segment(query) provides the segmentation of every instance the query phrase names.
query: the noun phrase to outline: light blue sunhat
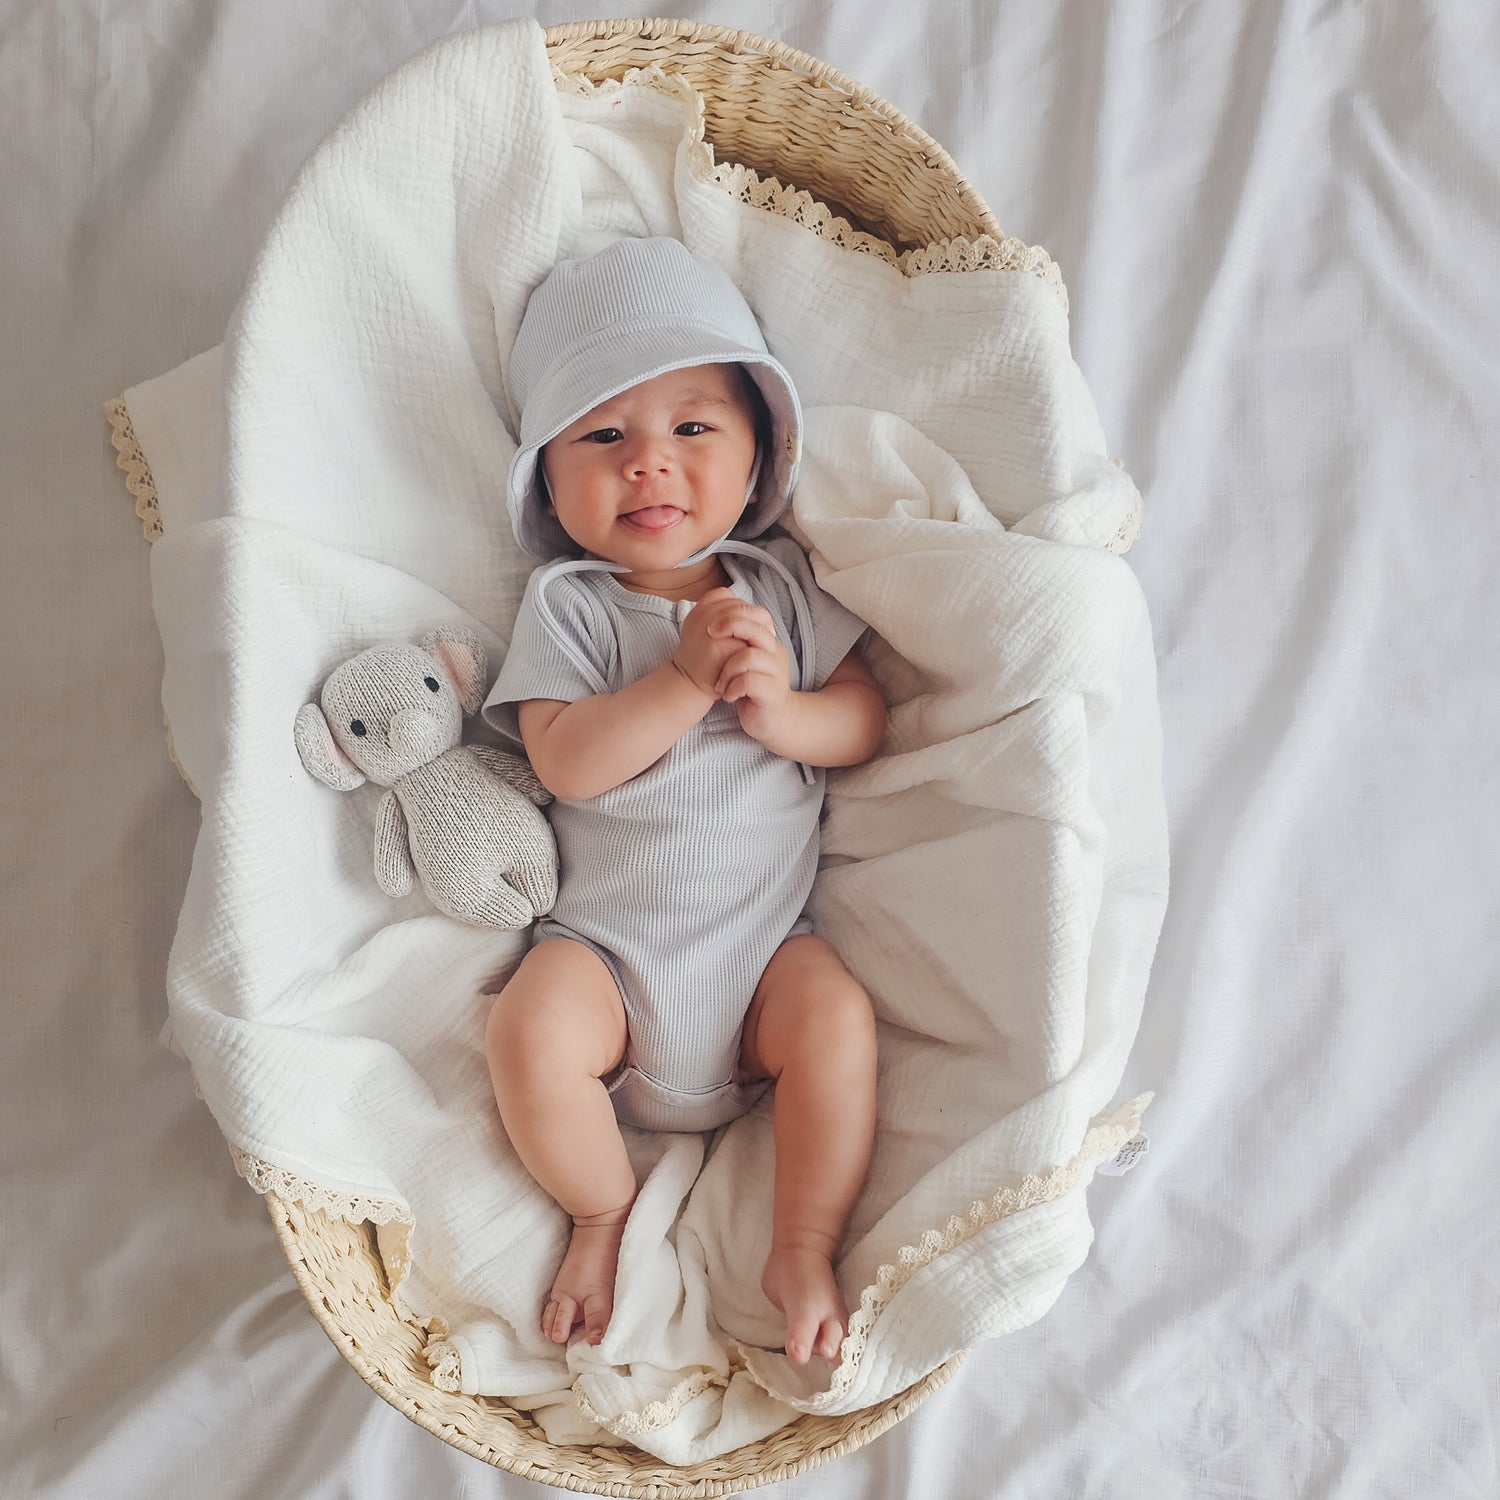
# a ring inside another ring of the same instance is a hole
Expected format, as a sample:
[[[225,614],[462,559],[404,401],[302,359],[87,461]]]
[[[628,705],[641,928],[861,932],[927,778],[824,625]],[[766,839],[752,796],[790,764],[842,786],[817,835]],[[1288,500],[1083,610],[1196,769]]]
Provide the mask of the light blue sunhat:
[[[680,241],[659,237],[623,239],[590,256],[559,262],[531,294],[511,355],[506,381],[520,417],[520,445],[509,471],[508,509],[518,544],[539,560],[581,555],[579,547],[546,509],[545,481],[537,457],[548,441],[595,406],[629,387],[675,369],[718,362],[741,362],[759,387],[773,419],[769,453],[758,452],[744,512],[727,536],[742,539],[758,536],[774,523],[791,500],[801,456],[801,408],[790,374],[770,353],[753,312],[727,272],[692,255]]]

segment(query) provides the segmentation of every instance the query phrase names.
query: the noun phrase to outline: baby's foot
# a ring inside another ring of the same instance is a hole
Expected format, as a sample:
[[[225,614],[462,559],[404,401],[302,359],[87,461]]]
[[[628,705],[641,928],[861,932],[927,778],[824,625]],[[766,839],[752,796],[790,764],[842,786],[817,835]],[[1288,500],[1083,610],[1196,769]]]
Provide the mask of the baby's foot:
[[[553,1283],[540,1325],[545,1336],[558,1343],[567,1343],[574,1327],[582,1320],[588,1342],[596,1345],[602,1340],[612,1313],[617,1262],[630,1205],[595,1216],[575,1217],[571,1241]]]
[[[837,1286],[829,1258],[813,1248],[773,1246],[763,1271],[762,1288],[769,1300],[785,1314],[787,1324],[786,1353],[795,1363],[806,1364],[814,1350],[836,1367],[841,1362],[840,1347],[848,1321],[848,1312]]]

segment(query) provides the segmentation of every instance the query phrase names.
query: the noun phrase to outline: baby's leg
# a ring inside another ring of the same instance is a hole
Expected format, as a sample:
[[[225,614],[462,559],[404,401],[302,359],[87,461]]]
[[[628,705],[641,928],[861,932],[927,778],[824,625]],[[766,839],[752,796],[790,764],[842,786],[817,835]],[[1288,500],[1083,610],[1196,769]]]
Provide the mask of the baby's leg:
[[[875,1124],[876,1038],[873,1013],[867,994],[845,967],[831,943],[808,933],[785,941],[767,966],[747,1016],[741,1046],[742,1073],[776,1079],[774,1112],[775,1170],[772,1246],[763,1274],[762,1288],[787,1319],[786,1353],[797,1363],[806,1363],[814,1349],[835,1363],[849,1317],[833,1275],[832,1264],[868,1168]]]
[[[573,1217],[573,1235],[541,1318],[544,1335],[563,1344],[581,1319],[590,1344],[601,1341],[612,1311],[618,1251],[637,1185],[606,1088],[600,1080],[623,1059],[628,1028],[618,988],[608,966],[584,944],[554,937],[531,948],[492,1006],[486,1030],[486,1050],[497,1103],[507,1135],[529,1173]]]

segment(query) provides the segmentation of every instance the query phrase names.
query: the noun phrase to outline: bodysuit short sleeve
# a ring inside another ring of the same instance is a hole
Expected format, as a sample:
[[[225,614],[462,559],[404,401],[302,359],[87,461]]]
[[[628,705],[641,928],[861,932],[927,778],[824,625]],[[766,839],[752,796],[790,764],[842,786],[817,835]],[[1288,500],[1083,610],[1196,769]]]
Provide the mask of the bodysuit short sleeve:
[[[764,550],[771,553],[791,574],[801,591],[810,611],[816,648],[813,680],[806,690],[820,690],[836,667],[858,643],[868,629],[866,622],[849,610],[818,585],[809,558],[792,537],[774,537],[763,544]]]
[[[518,720],[518,704],[535,698],[570,702],[609,690],[613,635],[596,598],[572,574],[552,572],[545,565],[531,574],[517,615],[508,651],[482,709],[483,718],[501,735],[523,749]]]

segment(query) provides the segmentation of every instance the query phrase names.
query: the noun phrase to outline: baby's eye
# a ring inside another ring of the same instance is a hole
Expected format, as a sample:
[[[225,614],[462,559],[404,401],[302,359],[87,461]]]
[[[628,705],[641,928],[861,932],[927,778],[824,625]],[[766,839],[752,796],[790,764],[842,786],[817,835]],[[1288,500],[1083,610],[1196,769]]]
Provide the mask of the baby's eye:
[[[709,430],[708,425],[701,422],[692,421],[679,424],[679,430],[683,427],[695,427],[703,429],[705,431]]]
[[[597,439],[602,439],[606,441],[611,441],[620,435],[618,429],[608,428],[597,430],[586,435],[584,441],[593,441]]]

